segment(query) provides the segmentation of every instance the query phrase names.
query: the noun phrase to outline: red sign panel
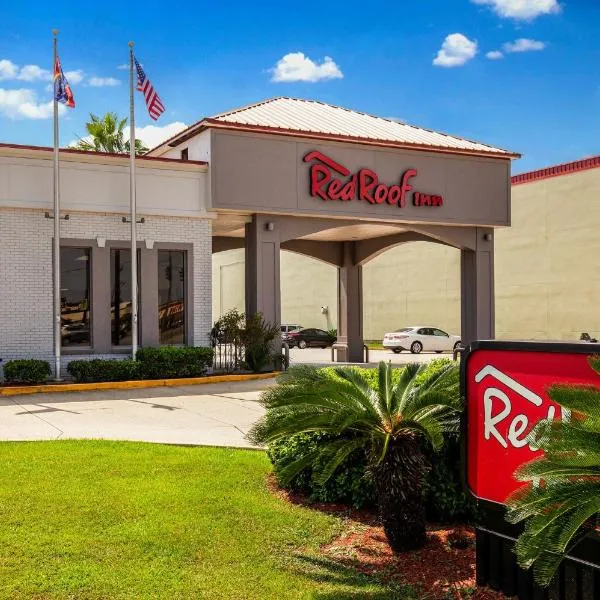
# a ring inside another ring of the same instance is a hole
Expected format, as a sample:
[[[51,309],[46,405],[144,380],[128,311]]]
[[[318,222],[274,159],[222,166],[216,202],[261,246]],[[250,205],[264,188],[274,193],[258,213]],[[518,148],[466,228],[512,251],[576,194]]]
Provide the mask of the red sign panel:
[[[389,185],[380,182],[377,173],[370,169],[364,168],[353,174],[344,166],[318,151],[311,151],[304,156],[304,162],[311,163],[310,172],[310,195],[326,201],[331,200],[349,201],[356,199],[374,204],[382,204],[395,205],[401,208],[405,207],[408,195],[412,192],[412,205],[417,206],[427,206],[438,207],[443,205],[443,199],[442,195],[436,195],[415,191],[411,180],[418,176],[418,171],[414,169],[407,169],[401,175],[398,183]]]
[[[483,342],[467,355],[463,374],[466,397],[467,423],[467,479],[470,490],[477,498],[503,504],[509,495],[524,484],[515,480],[514,473],[519,466],[541,454],[539,450],[531,446],[526,439],[533,426],[542,419],[561,419],[561,408],[550,400],[547,394],[548,387],[557,384],[600,385],[600,379],[588,364],[589,353],[585,345],[577,345],[571,353],[566,344],[503,343]]]

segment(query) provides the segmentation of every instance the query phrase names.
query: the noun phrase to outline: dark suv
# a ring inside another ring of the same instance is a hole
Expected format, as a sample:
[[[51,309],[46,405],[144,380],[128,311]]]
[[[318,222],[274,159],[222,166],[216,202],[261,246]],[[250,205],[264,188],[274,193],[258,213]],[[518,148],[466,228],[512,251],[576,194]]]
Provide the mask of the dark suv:
[[[297,347],[301,349],[308,347],[318,347],[325,348],[330,346],[335,343],[337,338],[331,335],[326,331],[314,328],[307,328],[293,331],[283,334],[283,341],[287,343],[290,347]]]

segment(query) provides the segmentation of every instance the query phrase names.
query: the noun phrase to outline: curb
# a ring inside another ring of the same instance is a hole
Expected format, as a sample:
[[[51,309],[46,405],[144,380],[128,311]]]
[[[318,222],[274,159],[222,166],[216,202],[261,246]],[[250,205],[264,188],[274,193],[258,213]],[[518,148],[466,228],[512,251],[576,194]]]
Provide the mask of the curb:
[[[115,382],[82,383],[24,386],[20,386],[0,388],[0,397],[42,393],[75,392],[106,390],[121,390],[160,387],[170,387],[246,381],[271,379],[278,376],[279,372],[266,373],[208,376],[195,378],[146,380]]]

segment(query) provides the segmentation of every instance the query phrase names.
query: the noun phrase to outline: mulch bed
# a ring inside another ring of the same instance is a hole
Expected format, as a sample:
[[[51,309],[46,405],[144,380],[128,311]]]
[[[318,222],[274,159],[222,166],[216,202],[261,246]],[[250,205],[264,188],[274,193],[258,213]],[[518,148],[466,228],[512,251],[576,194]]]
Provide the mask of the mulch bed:
[[[475,588],[475,534],[472,527],[463,525],[454,526],[429,524],[427,528],[427,544],[420,550],[399,554],[392,551],[375,514],[367,510],[357,510],[341,504],[311,503],[301,494],[284,490],[278,487],[272,475],[267,482],[269,490],[275,495],[285,501],[325,512],[342,518],[346,526],[341,536],[321,549],[325,556],[347,567],[375,578],[385,583],[393,582],[412,586],[418,593],[428,600],[463,600],[468,598],[472,600],[507,600],[505,595],[486,588]]]

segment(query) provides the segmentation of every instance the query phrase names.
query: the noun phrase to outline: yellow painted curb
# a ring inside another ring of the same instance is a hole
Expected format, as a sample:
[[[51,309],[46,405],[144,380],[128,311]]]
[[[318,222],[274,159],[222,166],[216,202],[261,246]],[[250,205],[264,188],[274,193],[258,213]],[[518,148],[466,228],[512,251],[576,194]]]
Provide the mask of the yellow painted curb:
[[[271,379],[279,375],[279,371],[270,373],[246,374],[219,375],[194,378],[168,379],[113,382],[56,384],[51,385],[20,386],[0,388],[0,396],[11,396],[41,393],[74,392],[106,390],[121,390],[160,387],[169,387],[245,381]]]

